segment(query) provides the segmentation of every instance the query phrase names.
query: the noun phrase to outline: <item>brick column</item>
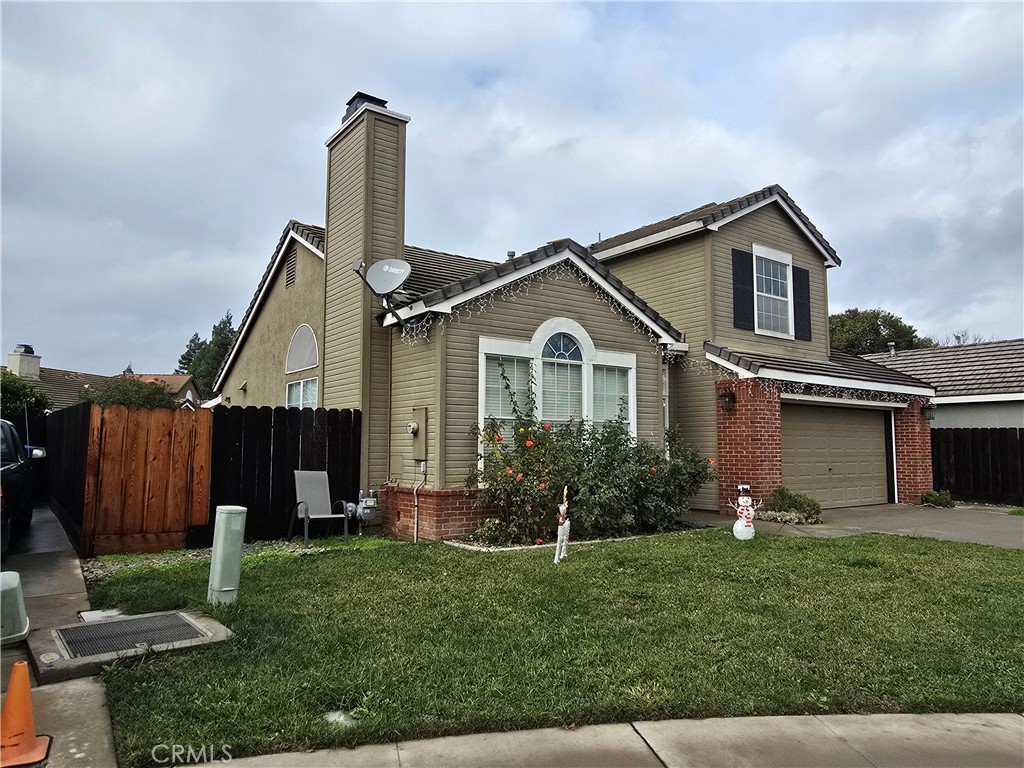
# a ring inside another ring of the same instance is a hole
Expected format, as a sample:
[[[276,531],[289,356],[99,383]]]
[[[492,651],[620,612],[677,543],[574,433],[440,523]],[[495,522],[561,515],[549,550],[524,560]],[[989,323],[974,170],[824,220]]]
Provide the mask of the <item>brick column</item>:
[[[728,502],[736,502],[738,484],[748,484],[755,499],[766,498],[782,483],[782,468],[781,403],[779,390],[767,388],[757,379],[721,380],[716,383],[718,394],[731,389],[737,398],[732,412],[725,412],[721,399],[717,399],[717,465],[719,476],[719,511],[723,514],[735,514]]]
[[[922,407],[927,401],[913,399],[906,408],[895,409],[894,426],[897,490],[898,494],[897,502],[907,504],[920,504],[922,493],[932,489],[931,425],[922,412]]]

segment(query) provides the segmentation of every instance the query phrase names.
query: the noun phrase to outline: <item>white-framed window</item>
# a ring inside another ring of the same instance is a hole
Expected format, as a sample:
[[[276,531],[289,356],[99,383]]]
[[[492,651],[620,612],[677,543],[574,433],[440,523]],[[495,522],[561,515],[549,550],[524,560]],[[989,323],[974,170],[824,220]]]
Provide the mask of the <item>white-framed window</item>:
[[[753,244],[755,304],[754,310],[755,328],[756,333],[790,339],[794,338],[793,330],[792,263],[791,254],[761,245]]]
[[[582,325],[565,318],[552,318],[539,325],[530,342],[484,337],[479,338],[479,424],[481,429],[489,419],[508,420],[511,416],[510,399],[500,379],[499,360],[503,363],[520,405],[524,405],[532,373],[533,395],[541,421],[563,423],[570,419],[600,422],[616,418],[621,408],[632,433],[636,435],[636,354],[597,349]]]
[[[286,389],[286,406],[290,408],[294,407],[301,408],[317,408],[318,386],[318,379],[315,377],[288,383]]]

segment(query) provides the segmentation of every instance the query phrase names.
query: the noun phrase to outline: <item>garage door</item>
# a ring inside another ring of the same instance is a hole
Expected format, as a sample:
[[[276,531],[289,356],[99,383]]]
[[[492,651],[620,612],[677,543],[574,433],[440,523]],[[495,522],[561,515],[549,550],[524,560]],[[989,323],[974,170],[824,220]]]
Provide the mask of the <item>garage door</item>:
[[[782,409],[782,464],[783,482],[786,487],[812,496],[825,508],[887,503],[886,411],[783,404]]]

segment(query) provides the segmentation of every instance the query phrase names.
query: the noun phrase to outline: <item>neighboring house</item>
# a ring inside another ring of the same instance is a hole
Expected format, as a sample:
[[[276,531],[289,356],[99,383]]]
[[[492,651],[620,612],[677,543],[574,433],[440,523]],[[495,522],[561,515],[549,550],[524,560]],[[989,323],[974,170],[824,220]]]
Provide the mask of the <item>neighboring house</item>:
[[[201,401],[200,393],[191,374],[138,374],[132,373],[125,375],[147,383],[158,384],[173,395],[182,406],[193,409],[199,405]]]
[[[51,410],[58,410],[72,406],[89,399],[89,390],[94,390],[119,377],[93,374],[42,367],[40,356],[35,354],[33,346],[19,343],[8,357],[7,368],[48,396],[51,402]],[[172,393],[182,406],[191,408],[200,401],[199,392],[191,375],[165,374],[126,374],[142,381],[159,384]]]
[[[88,399],[88,390],[98,388],[109,381],[112,377],[44,367],[41,366],[41,357],[35,354],[33,346],[26,344],[18,344],[7,359],[7,369],[11,371],[49,397],[52,410],[58,410],[75,405]]]
[[[926,381],[936,388],[936,396],[931,401],[937,406],[932,426],[936,428],[1024,428],[1024,338],[963,345],[865,355],[867,359]]]
[[[760,498],[782,484],[814,495],[825,506],[918,501],[931,482],[929,428],[921,409],[935,391],[914,377],[829,349],[826,270],[840,264],[833,249],[781,187],[773,186],[723,204],[714,204],[593,244],[559,240],[503,262],[482,261],[405,244],[405,117],[386,108],[386,102],[360,93],[351,99],[341,126],[328,141],[327,228],[288,222],[214,384],[224,404],[359,408],[363,415],[362,486],[382,488],[382,511],[388,531],[410,534],[414,492],[419,504],[420,536],[436,539],[468,532],[480,521],[464,488],[479,447],[469,429],[487,419],[512,415],[500,379],[500,362],[520,394],[533,382],[541,418],[549,420],[613,418],[623,400],[633,434],[658,443],[672,426],[717,461],[721,480],[700,492],[693,507],[726,511],[739,483],[749,483]],[[368,263],[399,257],[412,265],[412,277],[394,297],[400,324],[351,272],[354,259]],[[419,422],[420,435],[408,434],[409,421]]]

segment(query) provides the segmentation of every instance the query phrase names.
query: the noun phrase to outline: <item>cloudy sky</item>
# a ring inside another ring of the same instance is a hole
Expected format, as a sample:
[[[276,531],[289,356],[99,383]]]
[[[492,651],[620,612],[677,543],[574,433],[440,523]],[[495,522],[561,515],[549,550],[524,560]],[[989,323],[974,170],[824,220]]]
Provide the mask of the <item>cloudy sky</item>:
[[[1024,81],[1022,4],[253,4],[2,4],[2,341],[4,357],[18,343],[32,343],[46,366],[99,373],[171,371],[192,332],[205,336],[228,308],[238,323],[288,219],[323,224],[327,139],[356,89],[379,95],[412,119],[408,131],[407,240],[412,244],[497,260],[567,235],[585,244],[711,201],[725,200],[776,182],[784,186],[836,248],[844,265],[830,272],[830,309],[883,307],[900,315],[924,334],[939,336],[961,330],[996,339],[1021,336],[1024,281],[1022,96]]]

